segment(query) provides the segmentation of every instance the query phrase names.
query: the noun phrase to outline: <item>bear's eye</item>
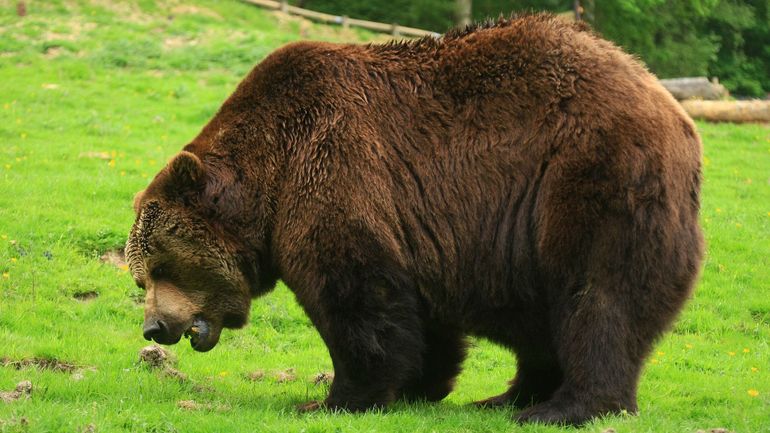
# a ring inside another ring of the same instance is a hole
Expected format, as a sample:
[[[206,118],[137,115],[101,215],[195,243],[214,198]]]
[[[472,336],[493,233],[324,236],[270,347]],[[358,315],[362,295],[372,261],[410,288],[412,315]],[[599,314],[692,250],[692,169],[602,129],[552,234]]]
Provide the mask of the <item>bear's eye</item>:
[[[166,267],[162,265],[158,265],[153,268],[150,274],[150,275],[153,280],[159,280],[167,278],[168,276],[167,268]]]

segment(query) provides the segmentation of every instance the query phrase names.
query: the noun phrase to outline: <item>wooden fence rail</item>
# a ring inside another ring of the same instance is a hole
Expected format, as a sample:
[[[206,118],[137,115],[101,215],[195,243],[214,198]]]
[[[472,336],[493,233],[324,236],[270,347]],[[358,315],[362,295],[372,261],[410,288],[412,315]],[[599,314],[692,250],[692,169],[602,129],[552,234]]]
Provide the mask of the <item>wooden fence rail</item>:
[[[261,7],[307,18],[311,20],[329,24],[337,24],[343,26],[343,28],[353,27],[357,27],[379,32],[385,32],[395,36],[420,37],[426,36],[439,37],[440,33],[394,24],[389,24],[369,21],[313,11],[289,5],[287,1],[265,0],[241,0],[247,3]]]

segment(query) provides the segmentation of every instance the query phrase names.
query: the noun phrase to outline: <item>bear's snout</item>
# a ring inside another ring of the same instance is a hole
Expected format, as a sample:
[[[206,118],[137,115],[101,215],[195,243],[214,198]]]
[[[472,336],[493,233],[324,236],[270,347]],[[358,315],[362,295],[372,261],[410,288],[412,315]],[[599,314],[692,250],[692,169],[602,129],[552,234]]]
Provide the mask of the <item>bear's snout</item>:
[[[149,317],[145,319],[143,327],[143,335],[145,339],[149,341],[154,340],[156,343],[169,345],[177,343],[181,338],[181,332],[178,333],[172,332],[167,322],[153,317]]]

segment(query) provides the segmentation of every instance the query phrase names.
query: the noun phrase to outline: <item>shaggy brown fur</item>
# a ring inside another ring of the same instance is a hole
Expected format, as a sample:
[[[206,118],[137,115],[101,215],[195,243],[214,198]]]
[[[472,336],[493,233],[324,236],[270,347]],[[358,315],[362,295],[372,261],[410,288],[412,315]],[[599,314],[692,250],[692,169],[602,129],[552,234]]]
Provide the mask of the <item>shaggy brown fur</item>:
[[[221,329],[246,324],[250,299],[269,291],[280,277],[291,288],[328,346],[336,374],[327,400],[303,406],[362,410],[387,404],[398,398],[440,400],[450,392],[465,354],[465,335],[484,336],[513,350],[519,371],[506,392],[479,404],[516,406],[518,420],[575,423],[606,413],[637,410],[636,389],[640,371],[653,342],[669,326],[689,296],[700,267],[703,241],[698,224],[701,146],[692,122],[674,100],[637,61],[593,34],[544,14],[515,18],[414,42],[364,46],[302,42],[281,48],[255,67],[200,134],[178,154],[135,201],[138,217],[126,249],[136,282],[147,287],[145,337],[172,344],[188,329],[198,351],[215,346]]]

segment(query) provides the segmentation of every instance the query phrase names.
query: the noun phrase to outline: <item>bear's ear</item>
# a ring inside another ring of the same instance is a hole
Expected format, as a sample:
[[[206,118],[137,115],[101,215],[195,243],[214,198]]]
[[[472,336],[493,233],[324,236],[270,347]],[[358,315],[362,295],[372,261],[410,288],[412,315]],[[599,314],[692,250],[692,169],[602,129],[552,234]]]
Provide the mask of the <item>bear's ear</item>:
[[[195,154],[186,151],[182,151],[172,158],[168,164],[167,169],[167,176],[164,188],[165,192],[173,196],[181,192],[198,189],[204,184],[206,172],[202,162]]]
[[[133,201],[133,208],[135,212],[136,215],[138,215],[140,210],[141,202],[145,194],[145,190],[141,190],[135,194]]]

